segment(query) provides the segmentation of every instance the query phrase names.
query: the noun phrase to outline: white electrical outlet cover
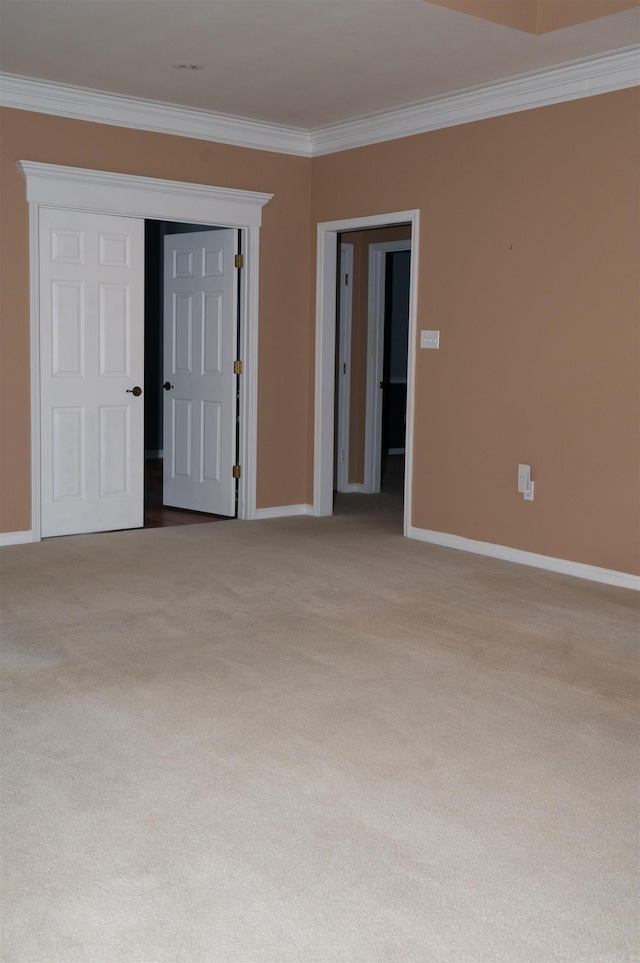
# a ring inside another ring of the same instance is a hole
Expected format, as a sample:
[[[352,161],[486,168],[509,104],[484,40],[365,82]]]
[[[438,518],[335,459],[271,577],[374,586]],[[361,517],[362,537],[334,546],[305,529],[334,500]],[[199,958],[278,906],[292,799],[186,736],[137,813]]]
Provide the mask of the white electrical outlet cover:
[[[439,337],[440,333],[439,330],[422,330],[420,334],[420,348],[439,349]]]

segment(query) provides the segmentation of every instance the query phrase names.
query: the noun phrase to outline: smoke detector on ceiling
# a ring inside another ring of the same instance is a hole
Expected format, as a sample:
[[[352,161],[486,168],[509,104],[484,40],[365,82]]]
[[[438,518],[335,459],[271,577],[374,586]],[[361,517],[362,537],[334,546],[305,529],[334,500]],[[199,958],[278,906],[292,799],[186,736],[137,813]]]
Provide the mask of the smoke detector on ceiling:
[[[191,71],[196,71],[204,69],[204,64],[192,61],[180,61],[172,63],[172,67],[177,70],[190,72]]]

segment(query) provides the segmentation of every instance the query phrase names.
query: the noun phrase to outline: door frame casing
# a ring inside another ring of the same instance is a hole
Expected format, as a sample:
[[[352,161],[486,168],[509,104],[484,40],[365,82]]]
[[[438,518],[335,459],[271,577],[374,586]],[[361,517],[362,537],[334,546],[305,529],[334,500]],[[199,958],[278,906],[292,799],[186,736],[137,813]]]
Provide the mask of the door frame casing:
[[[78,168],[66,167],[21,160],[18,165],[25,175],[29,210],[30,258],[31,441],[32,541],[41,541],[40,415],[40,334],[39,211],[43,207],[122,215],[142,219],[188,222],[241,229],[244,268],[240,276],[240,347],[243,369],[239,392],[240,401],[238,459],[243,468],[238,489],[238,517],[242,519],[256,518],[259,237],[263,206],[274,196],[270,194]]]
[[[383,379],[385,317],[386,267],[386,254],[400,251],[412,251],[412,239],[395,241],[377,242],[369,245],[368,256],[369,273],[368,288],[367,367],[365,421],[364,492],[369,493],[380,493],[381,483],[382,431],[382,412],[383,400],[380,384]]]
[[[411,526],[411,494],[413,451],[418,278],[420,209],[415,209],[370,216],[317,223],[315,374],[314,411],[314,488],[313,515],[328,516],[333,515],[333,489],[336,309],[337,236],[342,232],[410,223],[411,230],[411,247],[407,382],[407,409],[403,531],[408,537]]]
[[[344,267],[348,278],[347,284],[340,281],[339,316],[338,384],[337,401],[338,406],[337,419],[337,442],[336,449],[338,460],[336,474],[337,491],[346,492],[360,487],[349,485],[350,406],[352,369],[351,364],[352,316],[353,284],[353,269],[354,247],[352,243],[340,242],[340,255],[345,257]],[[343,366],[342,376],[339,370]],[[340,452],[344,457],[340,458]]]

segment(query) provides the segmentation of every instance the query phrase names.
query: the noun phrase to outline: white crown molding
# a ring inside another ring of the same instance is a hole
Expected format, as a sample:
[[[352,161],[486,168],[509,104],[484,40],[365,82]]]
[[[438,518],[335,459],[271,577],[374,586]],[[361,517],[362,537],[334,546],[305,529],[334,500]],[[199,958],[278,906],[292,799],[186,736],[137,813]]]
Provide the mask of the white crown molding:
[[[640,85],[640,45],[634,45],[614,52],[516,76],[506,80],[478,86],[399,108],[372,113],[341,123],[310,130],[260,122],[244,118],[113,94],[4,73],[0,73],[0,105],[88,121],[199,139],[236,146],[308,157],[323,155],[521,111]]]
[[[517,76],[504,81],[482,85],[393,110],[377,112],[340,124],[317,128],[311,132],[314,157],[322,155],[468,123],[507,114],[640,85],[640,44],[613,53]]]
[[[0,105],[75,119],[199,139],[236,146],[310,157],[311,151],[310,133],[302,129],[266,123],[214,112],[125,96],[0,72]]]
[[[408,532],[410,538],[445,547],[547,570],[553,572],[633,590],[640,591],[640,576],[578,562],[542,555],[501,545],[479,541],[451,534],[423,529],[411,526]]]

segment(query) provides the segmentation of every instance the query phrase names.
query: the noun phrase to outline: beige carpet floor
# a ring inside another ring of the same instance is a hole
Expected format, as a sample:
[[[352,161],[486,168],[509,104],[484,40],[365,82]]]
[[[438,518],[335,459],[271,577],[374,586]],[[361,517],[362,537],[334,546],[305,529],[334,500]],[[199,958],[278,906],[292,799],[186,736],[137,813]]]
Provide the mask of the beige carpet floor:
[[[632,592],[402,539],[395,498],[382,495],[376,504],[358,495],[340,499],[335,517],[239,522],[61,538],[2,550],[3,654],[3,962],[8,963],[331,963],[337,961],[468,963],[619,963],[640,960],[638,893],[638,597]]]

